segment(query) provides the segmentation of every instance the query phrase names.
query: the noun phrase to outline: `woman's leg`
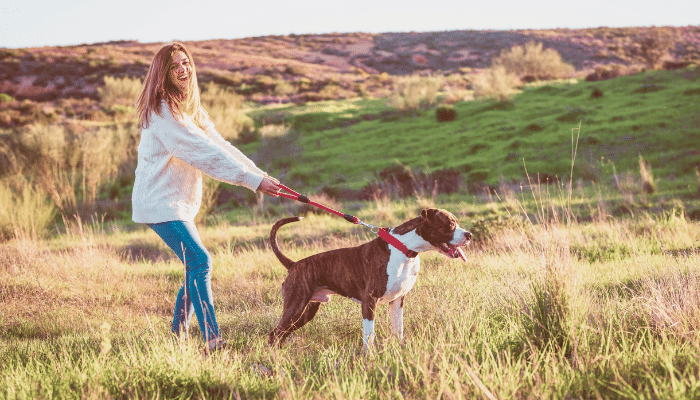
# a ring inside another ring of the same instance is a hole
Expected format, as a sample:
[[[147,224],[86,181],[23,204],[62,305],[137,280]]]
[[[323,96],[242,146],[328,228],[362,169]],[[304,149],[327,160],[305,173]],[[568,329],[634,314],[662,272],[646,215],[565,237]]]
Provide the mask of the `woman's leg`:
[[[171,221],[157,224],[148,224],[176,254],[185,265],[185,279],[177,297],[173,322],[172,331],[179,335],[183,327],[187,327],[193,311],[196,315],[205,341],[209,341],[220,338],[219,331],[214,310],[211,283],[212,258],[202,243],[194,223],[182,221]]]
[[[172,332],[179,336],[182,334],[186,334],[189,328],[189,324],[194,311],[188,291],[184,282],[183,282],[176,298],[174,317],[171,328]],[[187,281],[187,277],[185,277],[185,281]]]

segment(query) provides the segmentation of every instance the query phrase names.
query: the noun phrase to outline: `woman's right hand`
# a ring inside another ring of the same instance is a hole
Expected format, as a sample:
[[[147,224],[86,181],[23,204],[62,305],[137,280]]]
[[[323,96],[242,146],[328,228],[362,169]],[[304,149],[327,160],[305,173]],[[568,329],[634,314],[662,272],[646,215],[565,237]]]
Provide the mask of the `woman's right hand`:
[[[279,185],[281,183],[276,179],[267,175],[264,176],[262,181],[258,188],[258,192],[259,191],[266,195],[274,197],[278,197],[281,189]]]

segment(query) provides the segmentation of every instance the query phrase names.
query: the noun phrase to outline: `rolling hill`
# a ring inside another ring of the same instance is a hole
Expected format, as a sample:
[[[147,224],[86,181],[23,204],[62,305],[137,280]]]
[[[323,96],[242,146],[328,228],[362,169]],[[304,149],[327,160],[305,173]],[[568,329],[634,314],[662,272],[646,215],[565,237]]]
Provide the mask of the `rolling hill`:
[[[669,37],[669,51],[664,60],[671,66],[700,61],[700,27],[666,28],[602,28],[574,30],[476,31],[416,32],[372,34],[361,33],[347,34],[272,36],[227,40],[208,40],[187,43],[196,59],[200,83],[214,82],[231,88],[249,99],[260,101],[265,96],[276,96],[299,102],[328,99],[318,95],[324,86],[333,85],[342,89],[334,91],[334,98],[346,98],[361,95],[381,96],[386,94],[391,85],[376,83],[376,76],[383,74],[391,76],[411,74],[448,73],[474,71],[489,66],[492,57],[513,46],[535,41],[560,53],[564,61],[573,65],[580,76],[586,76],[599,65],[615,63],[629,65],[645,62],[638,48],[650,32],[660,32]],[[69,98],[98,98],[97,88],[104,84],[104,76],[143,78],[151,59],[161,44],[129,41],[116,41],[65,47],[50,47],[19,49],[0,49],[0,91],[19,100],[28,99],[40,102]],[[304,82],[294,95],[275,93],[280,82]]]
[[[475,194],[505,183],[516,185],[528,179],[553,182],[567,180],[571,172],[572,149],[578,150],[573,178],[580,184],[614,182],[618,188],[635,179],[640,163],[647,163],[661,189],[694,193],[700,161],[698,142],[700,106],[697,62],[700,58],[700,27],[676,28],[602,28],[579,30],[411,32],[406,33],[301,35],[187,42],[196,59],[200,83],[214,83],[235,92],[255,107],[248,112],[258,128],[267,125],[284,127],[289,133],[271,138],[256,132],[236,144],[266,170],[300,190],[318,192],[341,199],[371,198],[372,191],[387,183],[412,180],[422,181],[427,191],[435,181],[443,193],[465,188]],[[25,124],[50,124],[77,138],[93,125],[115,125],[103,131],[138,135],[127,106],[116,114],[101,104],[98,93],[106,76],[143,78],[152,56],[162,44],[119,41],[75,46],[22,49],[0,49],[0,129],[4,149],[19,149],[17,154],[0,157],[2,166],[33,156],[21,148],[17,133]],[[391,93],[400,76],[458,75],[463,78],[479,74],[502,50],[533,41],[542,43],[544,48],[556,50],[575,69],[573,81],[525,83],[522,92],[509,101],[462,101],[453,105],[457,118],[450,122],[436,122],[435,110],[399,111],[386,104],[385,96]],[[90,204],[116,218],[128,212],[135,148],[133,144],[124,150],[127,160],[118,167],[119,174],[101,183],[100,205]],[[656,69],[649,69],[648,39],[660,35],[669,40],[656,60]],[[227,187],[218,196],[218,205],[256,201]],[[609,79],[606,66],[645,72]],[[285,84],[294,86],[294,92],[280,91]],[[258,104],[269,101],[283,104],[262,107]]]

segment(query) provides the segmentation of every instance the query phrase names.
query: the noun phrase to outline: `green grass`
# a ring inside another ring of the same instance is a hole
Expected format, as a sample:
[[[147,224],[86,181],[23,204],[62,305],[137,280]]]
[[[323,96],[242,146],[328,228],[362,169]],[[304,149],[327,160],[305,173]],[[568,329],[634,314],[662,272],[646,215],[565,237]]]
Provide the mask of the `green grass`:
[[[377,310],[377,348],[362,355],[361,316],[358,304],[340,297],[323,306],[315,320],[293,335],[281,350],[269,349],[265,337],[281,315],[280,284],[287,274],[266,245],[270,227],[278,217],[308,213],[298,202],[268,199],[259,207],[241,207],[207,217],[201,225],[202,239],[214,256],[213,288],[219,324],[230,348],[205,359],[195,322],[188,342],[177,342],[168,334],[174,298],[182,279],[181,264],[151,230],[129,222],[70,218],[50,235],[26,234],[0,244],[0,399],[59,398],[484,398],[697,398],[700,394],[700,234],[697,166],[698,70],[670,72],[654,72],[602,82],[530,86],[508,103],[472,102],[455,104],[458,121],[438,124],[432,111],[401,113],[387,109],[382,100],[357,100],[259,109],[249,114],[258,123],[291,126],[287,138],[267,137],[241,148],[247,154],[269,154],[270,173],[286,162],[286,182],[296,189],[314,192],[325,186],[360,188],[396,162],[430,171],[453,168],[491,184],[497,191],[433,196],[425,192],[404,200],[381,197],[367,203],[320,199],[371,224],[393,226],[418,214],[422,207],[439,206],[454,212],[475,237],[466,265],[431,252],[422,256],[421,275],[406,301],[404,344],[391,337],[386,306]],[[356,245],[374,237],[369,230],[324,213],[285,227],[279,234],[282,249],[293,260],[334,248]],[[579,123],[581,127],[572,185],[517,185],[509,182],[533,180],[539,173],[556,174],[568,181]],[[639,155],[651,163],[659,192],[644,194],[637,176]],[[19,199],[8,188],[5,201],[11,209]],[[604,96],[590,98],[596,87]]]
[[[258,111],[252,116],[259,122],[272,115],[279,120],[285,120],[301,133],[297,144],[304,150],[292,156],[270,161],[275,165],[285,164],[289,177],[305,187],[343,186],[357,189],[375,179],[379,171],[397,163],[429,171],[450,168],[460,171],[469,180],[482,180],[492,185],[503,179],[521,182],[524,178],[524,163],[531,175],[546,174],[569,178],[573,130],[582,124],[578,146],[578,164],[574,178],[587,182],[599,180],[603,169],[615,166],[618,172],[635,169],[639,153],[649,161],[657,177],[674,178],[691,175],[700,162],[696,139],[700,110],[697,94],[700,87],[700,71],[692,70],[655,71],[604,81],[527,87],[508,103],[472,101],[455,104],[457,121],[437,124],[433,110],[413,113],[400,113],[387,110],[383,100],[347,101],[346,106],[328,110],[307,106],[301,111],[288,107],[266,112]],[[259,143],[243,148],[249,153],[255,152]],[[602,92],[602,97],[591,96],[595,88]]]
[[[496,226],[467,250],[468,264],[446,259],[436,253],[424,253],[419,281],[406,299],[404,344],[391,337],[386,306],[377,310],[377,346],[370,354],[362,354],[361,315],[358,304],[340,297],[323,306],[316,319],[292,336],[282,350],[269,349],[265,335],[274,327],[281,312],[280,284],[287,273],[264,243],[272,220],[259,214],[247,216],[247,224],[215,223],[201,229],[202,239],[214,256],[213,288],[219,324],[230,348],[205,359],[201,352],[203,345],[194,322],[189,341],[177,342],[168,335],[174,296],[181,282],[181,265],[153,233],[145,229],[125,230],[117,225],[84,224],[46,241],[11,240],[0,247],[0,377],[0,398],[284,398],[598,398],[696,398],[700,393],[700,335],[699,246],[700,226],[683,218],[646,214],[637,218],[583,223],[549,222],[530,197],[513,203],[524,211],[513,220],[530,214],[533,222]],[[357,244],[374,236],[368,231],[329,215],[312,215],[280,231],[281,247],[294,260],[328,249]],[[357,215],[379,215],[382,208],[387,222],[393,225],[415,211],[415,204],[402,201],[361,205]],[[469,228],[473,220],[467,217],[478,204],[447,205]],[[546,208],[556,208],[558,192],[537,199]],[[589,257],[593,252],[622,247],[629,249],[602,257]],[[486,202],[482,207],[501,207],[505,204]]]

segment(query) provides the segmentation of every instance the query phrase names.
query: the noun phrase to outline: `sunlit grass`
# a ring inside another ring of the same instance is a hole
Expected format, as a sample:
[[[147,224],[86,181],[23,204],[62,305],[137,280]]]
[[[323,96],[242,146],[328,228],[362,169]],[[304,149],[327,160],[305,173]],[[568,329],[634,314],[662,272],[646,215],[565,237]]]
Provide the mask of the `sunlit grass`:
[[[291,200],[273,199],[211,215],[203,211],[200,233],[214,260],[212,283],[220,328],[230,347],[207,358],[194,320],[188,340],[178,341],[169,334],[173,300],[183,278],[182,264],[151,230],[110,216],[64,212],[50,235],[38,234],[1,210],[4,236],[0,253],[0,398],[375,398],[697,398],[700,394],[700,289],[700,225],[688,216],[697,209],[697,181],[662,181],[669,170],[656,167],[667,155],[634,154],[625,163],[585,151],[608,135],[616,140],[640,118],[624,110],[645,105],[647,137],[661,143],[666,128],[682,133],[693,128],[692,115],[658,126],[664,115],[654,104],[660,94],[668,103],[686,88],[670,73],[627,78],[627,87],[609,83],[594,84],[614,99],[604,107],[588,97],[593,83],[528,88],[510,104],[476,103],[458,105],[459,114],[470,116],[468,126],[436,126],[431,115],[381,116],[384,105],[377,101],[306,106],[298,120],[275,114],[269,118],[308,145],[288,172],[288,180],[318,190],[317,181],[347,186],[376,179],[375,171],[413,157],[407,165],[423,165],[426,170],[449,167],[487,171],[482,163],[502,165],[502,175],[482,190],[437,196],[425,186],[406,199],[388,191],[369,201],[340,201],[321,193],[309,195],[377,226],[394,226],[419,214],[422,207],[437,206],[451,210],[476,237],[467,251],[467,265],[430,252],[421,256],[421,275],[405,302],[405,342],[392,338],[386,307],[378,308],[376,348],[363,355],[360,306],[337,296],[281,349],[269,348],[265,336],[275,326],[282,311],[280,286],[287,273],[269,249],[269,228],[278,217],[303,214],[307,218],[284,227],[278,235],[282,250],[294,260],[331,249],[356,245],[376,237],[370,230],[325,213],[317,215]],[[73,191],[75,202],[96,197],[98,187],[74,162],[45,186]],[[6,188],[0,198],[8,209],[44,211],[43,195],[20,194]],[[67,135],[79,141],[82,133],[50,126],[36,134],[51,138],[42,154],[50,155],[65,147]],[[538,185],[538,163],[562,169],[569,178]],[[113,126],[122,149],[134,145],[132,127]],[[122,161],[93,158],[109,167],[101,177],[133,161],[133,153],[124,152]],[[506,178],[517,163],[518,177],[526,169],[526,179],[515,182]],[[494,164],[508,152],[520,152],[521,158]],[[659,192],[646,193],[644,181],[659,183]],[[645,84],[665,87],[655,91],[633,92]],[[396,131],[408,138],[422,136],[396,146]],[[570,137],[571,127],[578,125],[581,143]],[[574,169],[570,146],[580,144]],[[374,109],[379,119],[363,116]],[[631,90],[637,105],[628,105]],[[428,161],[424,153],[439,154]]]
[[[1,383],[3,398],[156,397],[425,398],[429,397],[514,398],[533,396],[540,398],[589,397],[616,398],[695,397],[698,393],[700,309],[698,246],[700,225],[679,217],[647,214],[640,218],[585,222],[537,221],[530,204],[519,199],[514,203],[533,214],[532,222],[492,227],[489,242],[467,248],[468,264],[446,259],[435,253],[422,254],[422,270],[415,288],[406,296],[404,344],[392,338],[386,307],[377,309],[377,347],[368,354],[361,354],[361,313],[357,303],[337,297],[323,307],[315,320],[293,335],[282,349],[268,348],[265,335],[275,326],[282,310],[280,285],[287,273],[266,246],[271,220],[259,214],[255,222],[240,225],[221,221],[202,227],[202,237],[214,256],[213,288],[220,327],[230,347],[205,359],[195,321],[188,341],[179,342],[168,334],[174,296],[182,278],[181,265],[153,233],[145,229],[128,231],[100,221],[69,224],[72,228],[53,239],[33,242],[14,239],[0,247],[1,323],[6,328],[0,337]],[[373,237],[371,233],[334,216],[309,214],[305,219],[280,230],[279,242],[293,260],[333,248],[358,244]],[[416,213],[407,201],[396,201],[384,210],[392,224],[410,217],[397,214]],[[376,203],[367,203],[356,212],[369,221],[377,211]],[[472,220],[462,214],[463,224],[469,229]],[[558,319],[551,320],[552,307],[557,308]]]

